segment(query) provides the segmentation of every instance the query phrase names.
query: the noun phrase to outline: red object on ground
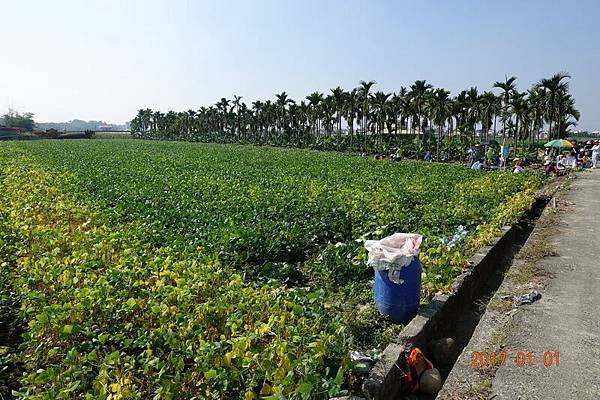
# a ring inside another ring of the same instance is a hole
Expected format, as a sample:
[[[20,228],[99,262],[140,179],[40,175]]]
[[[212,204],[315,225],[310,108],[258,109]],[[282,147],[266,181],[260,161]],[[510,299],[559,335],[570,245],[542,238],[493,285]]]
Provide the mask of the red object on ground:
[[[433,368],[433,364],[428,360],[420,349],[415,347],[411,350],[409,355],[406,360],[408,371],[404,371],[405,375],[403,379],[402,387],[404,391],[411,392],[417,391],[419,387],[419,379],[421,375],[425,370]]]

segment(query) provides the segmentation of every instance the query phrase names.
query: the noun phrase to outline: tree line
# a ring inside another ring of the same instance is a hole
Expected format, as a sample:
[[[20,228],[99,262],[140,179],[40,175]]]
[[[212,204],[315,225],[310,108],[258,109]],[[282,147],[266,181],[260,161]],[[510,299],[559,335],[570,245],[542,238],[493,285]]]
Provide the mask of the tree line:
[[[132,135],[147,139],[178,140],[229,143],[249,143],[263,145],[286,146],[327,149],[370,151],[387,147],[407,138],[416,138],[430,144],[435,144],[438,150],[447,142],[471,143],[477,140],[502,139],[524,144],[539,140],[545,130],[549,139],[565,137],[581,116],[569,91],[570,74],[557,73],[534,84],[528,90],[521,92],[516,88],[516,77],[508,77],[493,84],[494,91],[480,91],[474,86],[452,97],[450,91],[443,88],[436,88],[425,80],[418,80],[408,87],[401,87],[397,92],[389,93],[375,90],[376,81],[360,81],[358,87],[348,90],[336,87],[328,94],[314,92],[299,101],[292,100],[286,92],[278,93],[273,100],[255,101],[248,106],[239,95],[231,99],[223,98],[214,105],[201,107],[197,110],[160,112],[142,108],[131,122]]]
[[[32,131],[35,125],[34,118],[34,114],[29,112],[21,113],[11,108],[9,108],[7,112],[0,117],[0,126],[4,126],[12,128],[21,128],[27,131]]]
[[[74,119],[66,122],[39,122],[35,124],[35,128],[39,130],[47,130],[52,129],[60,131],[64,130],[67,131],[78,131],[83,132],[88,130],[95,131],[99,131],[101,126],[112,126],[112,129],[119,130],[127,130],[129,126],[108,123],[105,121],[95,120],[91,120],[87,121],[78,119]]]

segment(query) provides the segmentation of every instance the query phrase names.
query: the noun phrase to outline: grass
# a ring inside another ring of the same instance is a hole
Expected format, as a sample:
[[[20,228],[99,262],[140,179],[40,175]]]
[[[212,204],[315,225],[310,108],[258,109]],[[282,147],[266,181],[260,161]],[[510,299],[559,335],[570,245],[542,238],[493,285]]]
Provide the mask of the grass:
[[[548,209],[543,218],[539,219],[536,225],[536,232],[535,236],[528,240],[519,253],[518,262],[515,267],[510,269],[508,276],[515,285],[522,286],[531,282],[540,274],[541,270],[538,265],[538,261],[546,257],[557,256],[549,240],[556,226],[556,212],[552,209]]]

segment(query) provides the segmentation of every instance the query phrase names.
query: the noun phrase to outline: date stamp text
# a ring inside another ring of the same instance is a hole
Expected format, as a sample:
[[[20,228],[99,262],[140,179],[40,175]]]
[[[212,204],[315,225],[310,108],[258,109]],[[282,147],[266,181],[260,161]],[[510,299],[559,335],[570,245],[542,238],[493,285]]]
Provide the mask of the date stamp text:
[[[471,354],[470,366],[479,368],[484,367],[500,367],[504,366],[508,363],[513,363],[518,367],[530,367],[541,363],[546,367],[560,366],[560,352],[555,352],[547,351],[542,354],[535,354],[532,352],[519,351],[515,353],[508,353],[503,351],[495,352],[479,352],[473,351]]]

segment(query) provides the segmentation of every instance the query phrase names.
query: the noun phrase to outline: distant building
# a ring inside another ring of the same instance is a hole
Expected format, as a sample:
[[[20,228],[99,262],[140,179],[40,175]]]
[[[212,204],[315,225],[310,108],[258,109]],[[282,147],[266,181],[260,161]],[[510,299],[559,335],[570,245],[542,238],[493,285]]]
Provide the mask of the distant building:
[[[26,131],[25,129],[19,128],[0,126],[0,140],[8,140],[15,139],[19,138],[21,133]]]
[[[100,125],[99,127],[98,125],[98,130],[101,131],[110,131],[114,130],[114,127],[111,125]]]

